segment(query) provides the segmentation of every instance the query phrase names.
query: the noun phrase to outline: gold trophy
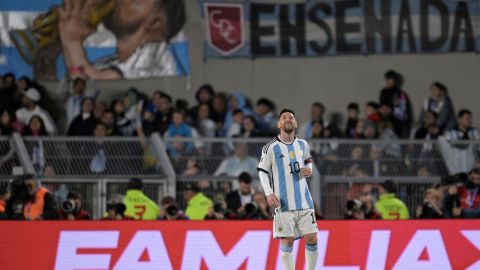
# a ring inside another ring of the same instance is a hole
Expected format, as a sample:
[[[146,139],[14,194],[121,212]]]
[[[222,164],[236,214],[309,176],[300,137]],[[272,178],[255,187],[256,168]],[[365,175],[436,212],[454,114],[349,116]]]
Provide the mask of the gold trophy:
[[[32,64],[34,61],[39,50],[51,44],[59,42],[59,32],[58,28],[59,18],[59,7],[57,6],[46,13],[42,14],[35,18],[31,27],[24,30],[13,30],[9,31],[10,37],[21,55],[27,63]],[[105,17],[113,11],[116,0],[96,0],[94,3],[95,7],[88,16],[88,25],[95,28]],[[81,0],[84,5],[86,0]]]

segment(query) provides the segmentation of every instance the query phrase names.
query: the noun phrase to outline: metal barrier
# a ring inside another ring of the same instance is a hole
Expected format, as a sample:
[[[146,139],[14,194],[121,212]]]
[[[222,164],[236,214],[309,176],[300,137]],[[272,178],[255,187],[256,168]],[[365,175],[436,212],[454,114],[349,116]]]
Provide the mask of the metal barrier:
[[[98,218],[103,213],[106,203],[115,194],[124,194],[125,188],[124,182],[131,176],[141,177],[150,181],[145,192],[158,203],[166,194],[176,196],[180,206],[184,206],[183,193],[185,183],[206,180],[209,184],[204,191],[215,200],[216,194],[224,195],[238,186],[233,171],[217,172],[222,161],[233,155],[235,146],[242,144],[246,147],[247,154],[258,161],[263,146],[271,138],[166,138],[163,142],[158,134],[153,134],[146,142],[134,137],[124,138],[44,137],[38,138],[15,136],[8,138],[0,137],[0,179],[11,178],[12,167],[21,167],[25,173],[36,173],[44,178],[44,183],[49,183],[55,191],[59,188],[80,191],[87,200],[86,207],[90,207]],[[478,141],[449,142],[442,139],[436,141],[420,141],[416,140],[396,141],[374,140],[309,140],[311,152],[315,162],[314,177],[309,184],[314,200],[320,207],[327,218],[342,218],[346,200],[353,197],[352,192],[365,184],[381,182],[388,178],[393,179],[399,183],[399,197],[405,201],[412,211],[421,200],[424,190],[433,185],[449,174],[467,170],[478,164],[479,152]],[[255,168],[250,168],[254,178],[256,177]],[[261,189],[258,181],[254,181],[257,189]]]
[[[111,202],[114,198],[118,200],[122,199],[126,193],[127,189],[128,178],[121,179],[117,178],[112,179],[110,178],[95,179],[90,178],[49,178],[42,181],[42,185],[48,188],[56,200],[59,208],[66,199],[69,192],[76,192],[82,195],[83,208],[90,212],[95,220],[102,217],[106,210],[107,203]],[[155,202],[159,202],[162,198],[168,194],[167,183],[167,179],[143,178],[144,186],[144,193]]]
[[[256,168],[261,155],[262,148],[272,138],[185,138],[176,137],[172,138],[165,138],[165,145],[176,173],[179,186],[177,189],[177,196],[182,196],[183,188],[182,182],[197,181],[205,179],[213,182],[210,193],[215,194],[225,195],[227,190],[228,182],[231,182],[230,186],[236,189],[237,175],[242,171],[246,171],[250,173],[255,180],[254,185],[257,190],[261,190],[261,186],[258,182],[257,178],[258,176]],[[246,151],[248,157],[255,159],[255,162],[249,167],[232,171],[226,171],[219,169],[223,161],[233,156],[236,147],[247,147],[240,151]],[[320,204],[320,176],[315,165],[313,178],[310,182],[310,188],[312,195],[314,201]],[[192,176],[192,167],[195,163],[199,168],[196,173]],[[184,203],[182,199],[177,200],[180,204]]]
[[[21,166],[21,162],[18,158],[15,146],[13,140],[7,137],[0,137],[0,179],[9,179],[13,173],[15,167]]]

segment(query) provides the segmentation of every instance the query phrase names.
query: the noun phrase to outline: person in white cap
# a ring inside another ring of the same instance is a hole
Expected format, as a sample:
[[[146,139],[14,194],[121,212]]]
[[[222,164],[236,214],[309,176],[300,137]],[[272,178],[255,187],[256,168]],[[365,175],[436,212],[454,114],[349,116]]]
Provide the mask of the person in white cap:
[[[49,113],[45,109],[41,108],[38,104],[41,98],[41,96],[38,90],[34,88],[30,88],[25,92],[23,93],[22,102],[22,107],[16,111],[16,116],[17,120],[20,124],[24,125],[28,124],[32,116],[37,115],[43,120],[46,129],[49,135],[53,135],[57,134],[57,129],[55,124]]]

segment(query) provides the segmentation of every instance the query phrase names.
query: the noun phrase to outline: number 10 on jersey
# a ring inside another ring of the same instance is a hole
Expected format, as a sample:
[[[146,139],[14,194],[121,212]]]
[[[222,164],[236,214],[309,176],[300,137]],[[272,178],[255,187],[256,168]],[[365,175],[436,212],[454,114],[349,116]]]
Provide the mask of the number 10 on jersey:
[[[290,171],[291,174],[298,174],[300,171],[300,165],[298,161],[294,161],[296,162],[291,162],[289,163]]]

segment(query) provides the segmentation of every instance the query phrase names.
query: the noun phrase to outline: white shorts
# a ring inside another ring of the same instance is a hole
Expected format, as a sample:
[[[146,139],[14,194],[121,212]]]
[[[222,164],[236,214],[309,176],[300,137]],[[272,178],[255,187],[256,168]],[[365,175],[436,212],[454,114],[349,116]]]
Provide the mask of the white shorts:
[[[296,210],[284,212],[279,212],[279,211],[274,214],[273,231],[273,238],[293,237],[296,239],[300,238],[307,234],[316,233],[318,230],[314,210],[312,209],[305,209],[303,210]]]

